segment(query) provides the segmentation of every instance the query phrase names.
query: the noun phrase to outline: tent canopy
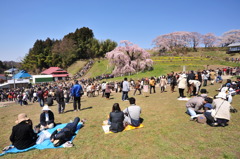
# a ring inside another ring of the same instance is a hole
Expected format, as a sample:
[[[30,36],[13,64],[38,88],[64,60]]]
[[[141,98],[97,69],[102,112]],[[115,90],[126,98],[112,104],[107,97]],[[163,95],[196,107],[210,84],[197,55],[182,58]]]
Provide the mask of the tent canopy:
[[[26,70],[21,70],[21,71],[13,76],[13,79],[18,79],[29,78],[32,76],[25,71]]]

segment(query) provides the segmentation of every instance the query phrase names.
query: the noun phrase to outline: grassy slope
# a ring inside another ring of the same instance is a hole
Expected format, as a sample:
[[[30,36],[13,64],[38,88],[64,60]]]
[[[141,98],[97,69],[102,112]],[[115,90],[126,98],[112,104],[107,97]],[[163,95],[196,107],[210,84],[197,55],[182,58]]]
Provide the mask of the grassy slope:
[[[121,93],[112,93],[110,101],[100,97],[88,98],[85,95],[82,100],[82,108],[86,108],[93,107],[79,112],[69,112],[61,115],[57,114],[57,105],[55,104],[51,108],[55,114],[56,122],[60,122],[65,123],[77,116],[88,119],[85,127],[81,129],[74,141],[75,146],[72,148],[50,149],[44,150],[34,150],[17,154],[8,154],[3,158],[36,158],[40,156],[43,158],[53,158],[56,156],[63,159],[68,158],[210,158],[240,158],[240,144],[239,140],[240,132],[240,119],[239,112],[232,115],[232,119],[229,126],[224,128],[220,127],[215,128],[189,121],[189,116],[185,114],[185,102],[176,100],[179,93],[170,93],[169,87],[167,93],[161,93],[157,87],[157,93],[147,97],[140,95],[135,96],[138,105],[142,107],[142,116],[144,119],[144,128],[115,134],[104,134],[101,125],[102,121],[107,119],[107,115],[111,110],[112,104],[118,102],[123,110],[130,103],[121,101]],[[25,112],[32,119],[34,124],[38,123],[41,109],[37,103],[26,106],[13,105],[9,107],[1,108],[0,115],[2,123],[2,127],[0,130],[0,148],[10,144],[9,137],[11,130],[18,113]],[[211,86],[206,86],[210,96],[216,95],[215,89],[219,87],[219,84]],[[233,106],[240,110],[240,99],[238,95],[233,98]],[[72,102],[66,106],[66,110],[72,110]],[[133,90],[128,94],[132,97]]]
[[[172,63],[170,61],[172,57],[151,57],[154,61],[154,68],[152,71],[140,72],[136,74],[128,76],[127,76],[130,80],[130,78],[135,79],[139,79],[145,77],[157,76],[166,74],[172,71],[177,72],[179,72],[183,70],[183,66],[185,65],[187,71],[194,70],[202,70],[207,68],[207,65],[209,65],[208,68],[216,68],[212,65],[218,65],[219,67],[228,66],[236,66],[240,65],[235,63],[229,62],[222,60],[226,57],[230,57],[223,51],[211,51],[207,52],[198,52],[188,53],[185,57],[184,61],[179,57],[175,58],[177,59],[172,59]],[[109,67],[108,72],[107,69],[108,61],[106,60],[101,60],[100,62],[96,62],[92,68],[87,74],[86,77],[95,77],[102,74],[107,73],[111,73],[112,68]],[[123,77],[117,77],[113,79],[108,79],[111,80],[118,80],[118,81],[123,79]],[[212,58],[205,58],[206,56],[210,56]],[[159,61],[159,59],[164,59],[164,61]]]
[[[86,77],[94,77],[99,76],[103,74],[110,74],[112,70],[111,66],[109,65],[108,64],[108,60],[104,59],[99,61],[97,60],[95,60],[95,62],[92,68],[88,72],[85,76]]]
[[[185,113],[185,102],[176,100],[178,93],[171,93],[167,87],[168,92],[160,94],[158,87],[156,93],[147,97],[136,95],[137,102],[142,108],[142,116],[144,119],[144,128],[115,134],[111,134],[105,135],[101,127],[102,121],[107,119],[107,115],[111,110],[112,105],[118,101],[122,109],[127,107],[130,103],[121,101],[121,93],[112,93],[111,100],[107,100],[99,96],[92,98],[83,97],[82,102],[82,108],[86,108],[93,107],[90,109],[86,109],[80,112],[71,112],[72,108],[72,102],[66,106],[66,111],[71,111],[62,115],[57,114],[57,107],[56,103],[51,108],[55,114],[55,121],[65,123],[77,116],[88,119],[85,127],[81,129],[74,141],[75,146],[70,148],[39,150],[34,150],[17,154],[8,154],[3,158],[36,158],[40,156],[43,158],[53,158],[56,156],[59,158],[140,158],[230,158],[240,158],[240,144],[239,140],[240,132],[240,118],[239,113],[233,114],[229,126],[224,128],[215,128],[189,121],[189,117]],[[2,122],[2,129],[0,129],[0,148],[10,144],[9,139],[12,127],[18,114],[24,112],[32,119],[35,125],[39,123],[39,117],[41,110],[38,103],[32,104],[31,102],[29,106],[24,106],[14,105],[9,107],[1,108],[0,114],[0,118]],[[154,70],[146,73],[140,73],[137,75],[129,76],[129,78],[137,78],[165,74],[171,71],[181,71],[183,64],[187,66],[187,70],[203,68],[207,64],[211,65],[220,64],[221,62],[214,59],[210,61],[168,62],[165,63],[159,62],[154,63]],[[107,61],[102,61],[99,63],[95,63],[92,70],[87,74],[90,76],[96,76],[106,72]],[[215,95],[219,84],[211,86],[206,86],[210,96]],[[238,95],[233,98],[233,106],[240,110],[240,99]],[[233,64],[224,62],[224,64],[231,66]],[[128,93],[132,96],[133,92]],[[122,80],[122,77],[117,79]]]
[[[87,62],[88,61],[84,61],[81,60],[77,61],[70,66],[67,70],[69,74],[73,75],[77,73]]]

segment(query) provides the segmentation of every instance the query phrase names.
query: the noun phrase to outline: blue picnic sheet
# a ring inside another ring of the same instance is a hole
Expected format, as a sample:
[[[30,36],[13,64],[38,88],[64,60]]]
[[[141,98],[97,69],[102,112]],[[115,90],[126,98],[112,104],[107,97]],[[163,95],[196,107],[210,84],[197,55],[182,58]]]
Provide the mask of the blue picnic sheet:
[[[64,147],[62,145],[57,147],[54,147],[53,143],[49,140],[51,139],[47,139],[45,140],[41,143],[25,149],[21,150],[20,150],[16,148],[9,149],[9,150],[4,152],[0,154],[0,156],[2,156],[8,153],[16,153],[28,151],[34,149],[41,149],[39,150],[46,149],[56,148],[60,148]],[[55,126],[55,127],[51,129],[47,129],[46,131],[48,131],[51,135],[55,130],[60,128],[61,129],[65,127],[68,123],[63,123],[65,124],[60,124]],[[77,134],[82,126],[83,126],[80,122],[77,127],[77,129],[75,133]],[[70,141],[74,141],[72,140],[74,139],[76,135],[75,136],[74,135]],[[40,131],[39,135],[41,133]]]

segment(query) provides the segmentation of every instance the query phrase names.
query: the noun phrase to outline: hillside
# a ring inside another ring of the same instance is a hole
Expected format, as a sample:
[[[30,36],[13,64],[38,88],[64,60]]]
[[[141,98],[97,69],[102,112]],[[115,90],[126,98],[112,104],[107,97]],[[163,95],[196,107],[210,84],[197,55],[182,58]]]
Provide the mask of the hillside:
[[[239,53],[232,56],[231,56],[225,53],[225,51],[212,51],[204,52],[206,51],[203,51],[199,52],[191,52],[185,55],[181,56],[153,56],[150,58],[154,61],[153,70],[149,71],[141,72],[138,73],[133,75],[127,76],[129,78],[136,79],[145,77],[158,76],[166,74],[172,71],[177,72],[183,71],[183,66],[185,66],[186,70],[187,71],[194,70],[213,69],[220,68],[228,66],[239,66],[240,64],[231,62],[225,61],[226,58],[231,57],[240,57]],[[104,74],[112,73],[111,72],[113,69],[108,63],[107,59],[104,59],[100,60],[94,60],[96,61],[93,66],[88,72],[88,73],[84,76],[88,78],[91,77],[95,77]],[[122,80],[122,77],[117,77],[113,79],[108,79],[111,80]]]

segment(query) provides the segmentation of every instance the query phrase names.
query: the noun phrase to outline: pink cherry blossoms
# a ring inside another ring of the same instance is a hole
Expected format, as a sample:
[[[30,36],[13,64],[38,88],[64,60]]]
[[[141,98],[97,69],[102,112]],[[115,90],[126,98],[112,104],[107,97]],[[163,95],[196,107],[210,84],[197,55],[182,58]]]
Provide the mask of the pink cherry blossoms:
[[[126,40],[119,42],[124,46],[119,46],[110,52],[106,53],[106,57],[115,68],[114,67],[113,74],[116,76],[131,74],[151,68],[153,64],[153,62],[150,58],[150,54],[148,52],[141,48],[137,45],[130,42]]]

